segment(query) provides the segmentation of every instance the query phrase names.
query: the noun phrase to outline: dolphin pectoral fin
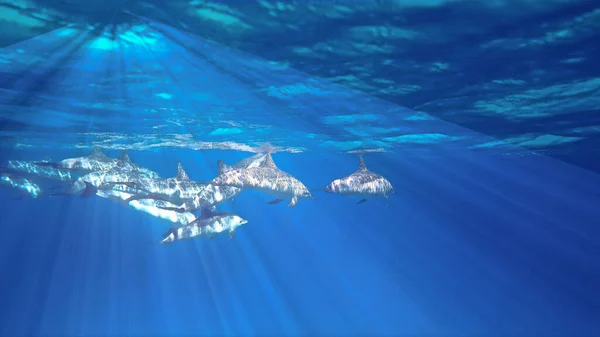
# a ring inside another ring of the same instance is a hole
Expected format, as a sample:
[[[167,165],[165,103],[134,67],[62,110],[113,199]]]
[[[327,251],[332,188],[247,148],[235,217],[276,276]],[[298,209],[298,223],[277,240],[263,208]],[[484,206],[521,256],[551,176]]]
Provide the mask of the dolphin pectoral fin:
[[[357,204],[359,204],[363,203],[367,201],[367,199],[362,199],[358,201]]]
[[[271,205],[277,204],[283,201],[283,199],[275,199],[269,202],[267,203]]]
[[[84,181],[85,185],[86,185],[85,190],[81,193],[80,198],[87,198],[91,196],[96,194],[98,190],[97,187],[86,181]]]
[[[288,205],[288,207],[292,207],[297,205],[298,202],[298,198],[297,197],[293,197]]]
[[[235,235],[236,232],[235,229],[229,232],[229,237],[228,241],[231,241]]]

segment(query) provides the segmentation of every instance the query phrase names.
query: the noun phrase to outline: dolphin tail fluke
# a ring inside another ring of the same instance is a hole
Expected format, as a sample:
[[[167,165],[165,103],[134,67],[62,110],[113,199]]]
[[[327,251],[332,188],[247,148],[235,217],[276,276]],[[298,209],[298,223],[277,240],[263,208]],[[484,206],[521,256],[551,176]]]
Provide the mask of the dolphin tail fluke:
[[[98,188],[90,183],[86,181],[84,181],[85,185],[86,185],[85,190],[81,193],[80,197],[83,198],[87,198],[93,195],[96,195],[97,191],[98,193]]]

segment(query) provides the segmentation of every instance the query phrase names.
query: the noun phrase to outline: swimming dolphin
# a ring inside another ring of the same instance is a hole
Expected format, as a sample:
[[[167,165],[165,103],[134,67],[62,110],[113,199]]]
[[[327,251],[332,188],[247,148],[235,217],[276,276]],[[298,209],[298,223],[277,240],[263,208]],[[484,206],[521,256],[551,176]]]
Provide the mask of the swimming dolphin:
[[[201,210],[201,216],[187,225],[177,228],[172,228],[162,235],[164,239],[159,243],[168,244],[175,241],[205,236],[205,237],[214,238],[219,234],[224,232],[228,232],[230,241],[234,236],[237,228],[242,225],[247,223],[248,221],[232,213],[215,212],[214,209],[210,209],[206,208]]]
[[[140,193],[132,196],[127,201],[150,199],[167,201],[178,206],[167,209],[179,212],[193,212],[199,210],[204,207],[214,206],[232,199],[242,191],[239,188],[227,186],[218,186],[208,183],[201,183],[191,180],[180,163],[177,163],[177,174],[175,177],[152,182],[152,188],[142,187],[141,189],[149,193]]]
[[[112,190],[100,190],[96,192],[98,196],[111,200],[123,205],[131,207],[136,210],[150,215],[155,217],[172,223],[181,226],[188,224],[195,220],[196,216],[192,213],[188,212],[178,212],[166,209],[170,207],[174,207],[176,206],[165,201],[148,199],[142,200],[136,200],[129,202],[124,201],[132,196],[132,194],[120,191]]]
[[[29,180],[28,179],[6,173],[2,173],[0,176],[0,183],[10,186],[17,189],[22,192],[28,193],[31,197],[36,198],[40,195],[42,191],[40,187],[36,184]]]
[[[187,174],[180,163],[178,163],[178,172],[176,177],[167,179],[170,189],[163,191],[155,188],[155,192],[146,194],[141,193],[131,197],[131,200],[151,199],[168,201],[181,206],[168,209],[181,212],[191,212],[199,210],[205,207],[214,206],[227,201],[231,200],[241,192],[241,189],[233,186],[220,186],[207,182],[200,183],[192,181]],[[266,158],[265,154],[260,153],[253,156],[246,158],[231,166],[227,166],[223,161],[218,160],[218,170],[219,174],[239,168],[250,168],[260,166]],[[173,191],[172,188],[177,188],[179,192]]]
[[[231,186],[243,189],[248,189],[259,190],[280,198],[291,199],[288,207],[295,206],[300,198],[307,198],[314,199],[309,191],[304,184],[294,177],[278,168],[271,157],[271,153],[266,153],[264,161],[260,165],[256,167],[232,169],[224,172],[211,181],[211,183],[220,186]],[[270,204],[280,203],[283,199],[275,199]]]
[[[78,157],[65,159],[58,162],[35,162],[35,164],[39,166],[72,171],[90,172],[107,170],[116,166],[120,159],[107,157],[98,146],[94,146],[91,153],[87,156]]]
[[[118,165],[108,170],[91,172],[80,177],[74,182],[66,192],[55,193],[50,196],[73,195],[79,195],[82,197],[88,197],[96,194],[100,190],[115,190],[123,192],[136,193],[140,186],[151,186],[155,178],[159,174],[144,168],[143,170],[127,161],[121,161]]]
[[[16,160],[9,160],[7,167],[10,171],[24,175],[39,178],[57,181],[67,183],[72,183],[76,179],[70,172],[53,167],[49,166],[41,166],[33,162],[24,161]]]
[[[337,179],[328,184],[322,191],[344,195],[355,195],[363,197],[358,203],[362,203],[366,201],[368,197],[384,197],[387,205],[388,195],[394,193],[393,187],[389,181],[380,175],[369,171],[366,166],[362,154],[359,154],[360,165],[357,171],[343,178]]]

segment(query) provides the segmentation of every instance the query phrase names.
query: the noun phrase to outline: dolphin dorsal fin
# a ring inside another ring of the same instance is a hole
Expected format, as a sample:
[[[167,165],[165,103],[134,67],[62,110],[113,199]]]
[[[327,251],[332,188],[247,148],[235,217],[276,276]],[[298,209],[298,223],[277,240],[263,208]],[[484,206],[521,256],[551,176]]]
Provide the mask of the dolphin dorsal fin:
[[[218,175],[222,175],[226,170],[228,167],[222,160],[218,160],[217,162],[218,168]]]
[[[93,146],[92,151],[90,155],[90,157],[104,157],[105,155],[102,151],[98,146]]]
[[[190,180],[181,163],[179,161],[177,171],[177,177],[176,175],[177,180]]]
[[[277,167],[272,158],[271,153],[266,153],[264,162],[261,165],[261,167],[270,168],[277,168]]]
[[[126,150],[123,150],[121,156],[118,158],[122,161],[126,163],[130,163],[132,162]]]
[[[359,161],[360,159],[359,167],[359,171],[367,171],[367,168],[362,154],[359,154]]]

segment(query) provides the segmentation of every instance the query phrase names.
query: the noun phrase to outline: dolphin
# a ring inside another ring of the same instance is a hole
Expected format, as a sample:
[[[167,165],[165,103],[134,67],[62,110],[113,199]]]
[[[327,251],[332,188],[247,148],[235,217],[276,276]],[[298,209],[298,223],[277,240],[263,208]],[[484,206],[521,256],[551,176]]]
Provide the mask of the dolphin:
[[[69,172],[61,169],[49,166],[41,166],[33,162],[24,161],[16,160],[9,160],[8,163],[7,168],[12,171],[24,175],[67,183],[71,183],[75,181],[75,177]]]
[[[271,153],[266,152],[264,161],[256,167],[231,169],[222,173],[211,181],[212,184],[220,186],[231,186],[247,190],[259,190],[280,198],[292,199],[287,207],[295,206],[300,198],[307,198],[314,199],[314,198],[304,184],[294,177],[278,168],[272,158]],[[281,202],[283,199],[275,199],[268,204],[275,204]]]
[[[136,210],[153,216],[162,220],[164,220],[180,226],[188,224],[194,221],[196,217],[193,213],[187,212],[178,212],[167,209],[167,208],[176,206],[167,202],[159,200],[152,200],[148,199],[144,200],[136,200],[129,202],[124,201],[132,196],[132,194],[120,191],[112,190],[100,190],[96,192],[98,196],[111,200],[123,205],[131,207]]]
[[[86,156],[65,159],[58,162],[35,162],[35,164],[39,166],[72,171],[89,172],[108,170],[116,166],[119,161],[119,159],[107,157],[98,146],[94,146],[91,153]]]
[[[121,161],[118,165],[108,170],[91,172],[78,178],[70,187],[68,191],[59,193],[55,193],[50,196],[69,195],[79,194],[82,197],[88,197],[96,194],[100,190],[114,190],[136,194],[140,187],[148,188],[148,186],[152,187],[152,183],[155,181],[158,174],[147,169],[142,169],[127,161]]]
[[[364,161],[362,154],[359,154],[360,165],[357,171],[343,178],[337,179],[328,184],[325,188],[321,189],[325,192],[346,195],[356,195],[362,197],[358,204],[366,202],[368,197],[382,197],[386,199],[386,205],[388,201],[388,195],[394,193],[393,187],[389,181],[380,175],[372,172],[368,170]]]
[[[226,186],[218,186],[207,183],[201,183],[192,181],[189,177],[180,162],[178,165],[178,171],[175,177],[170,178],[153,182],[151,188],[142,187],[147,193],[141,193],[131,196],[127,201],[149,199],[166,201],[179,206],[164,208],[178,212],[191,212],[199,210],[205,207],[214,206],[234,198],[242,190],[238,188]]]
[[[37,198],[42,192],[41,188],[36,184],[29,180],[25,178],[20,177],[5,173],[0,174],[0,183],[10,186],[28,194],[33,198]]]
[[[238,227],[247,223],[248,221],[232,213],[215,212],[214,209],[204,208],[201,212],[201,216],[187,225],[177,228],[172,228],[163,234],[163,240],[159,242],[162,244],[168,244],[180,240],[203,236],[213,238],[219,234],[224,232],[228,232],[230,241],[233,238]]]

